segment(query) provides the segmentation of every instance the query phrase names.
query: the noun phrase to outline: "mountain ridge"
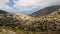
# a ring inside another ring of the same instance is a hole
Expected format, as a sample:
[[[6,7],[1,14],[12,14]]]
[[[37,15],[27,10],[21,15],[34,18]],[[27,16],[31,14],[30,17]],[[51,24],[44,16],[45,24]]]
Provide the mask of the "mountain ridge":
[[[60,7],[60,5],[53,5],[55,6],[50,6],[42,9],[29,15],[29,16],[34,17],[39,17],[44,16],[48,14],[58,10]]]

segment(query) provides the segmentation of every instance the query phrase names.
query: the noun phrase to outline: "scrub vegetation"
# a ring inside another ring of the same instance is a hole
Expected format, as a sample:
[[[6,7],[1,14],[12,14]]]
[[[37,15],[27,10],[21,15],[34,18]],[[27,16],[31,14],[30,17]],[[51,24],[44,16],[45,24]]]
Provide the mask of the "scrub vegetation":
[[[23,15],[15,14],[12,15],[12,14],[7,15],[7,14],[0,15],[0,34],[60,34],[60,9],[57,11],[55,11],[45,16],[39,17],[40,18],[35,18]]]

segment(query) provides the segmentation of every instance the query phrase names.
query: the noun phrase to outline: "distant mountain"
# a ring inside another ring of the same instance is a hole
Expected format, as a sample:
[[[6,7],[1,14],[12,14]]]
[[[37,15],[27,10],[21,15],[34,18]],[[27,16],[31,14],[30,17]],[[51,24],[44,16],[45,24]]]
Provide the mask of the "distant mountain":
[[[31,14],[29,16],[35,17],[39,17],[47,15],[53,12],[58,10],[60,7],[60,5],[53,5],[55,6],[50,6],[38,11]]]

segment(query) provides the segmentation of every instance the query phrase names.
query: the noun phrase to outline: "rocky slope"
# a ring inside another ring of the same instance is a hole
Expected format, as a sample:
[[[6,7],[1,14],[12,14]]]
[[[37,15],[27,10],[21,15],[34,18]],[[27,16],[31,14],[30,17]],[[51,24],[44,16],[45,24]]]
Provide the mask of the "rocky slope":
[[[23,29],[25,24],[27,23],[27,21],[31,20],[31,17],[20,14],[14,14],[1,10],[0,11],[0,34],[4,34],[2,33],[7,34],[8,32],[8,34],[12,33],[13,34],[17,34],[13,31],[19,30],[17,29]]]
[[[42,9],[29,15],[30,16],[35,17],[39,17],[44,16],[53,12],[58,10],[60,7],[60,5],[53,5],[55,6],[50,6]]]
[[[21,14],[12,14],[12,13],[10,13],[0,10],[0,25],[4,25],[4,24],[6,25],[8,23],[8,25],[11,24],[13,25],[13,24],[21,23],[21,22],[24,24],[23,22],[25,22],[29,20],[33,17],[26,16]],[[3,24],[1,24],[2,22]],[[12,23],[14,23],[12,24]],[[5,24],[6,23],[6,24]]]
[[[35,18],[23,15],[19,14],[13,14],[0,10],[0,34],[6,34],[4,33],[8,34],[12,34],[10,33],[15,34],[60,34],[59,31],[60,33],[60,9],[58,9],[58,10],[44,16],[37,18]]]
[[[54,12],[49,14],[45,16],[43,16],[39,18],[38,17],[35,21],[34,19],[33,22],[28,24],[29,25],[30,24],[29,28],[30,27],[32,28],[29,30],[34,31],[52,31],[50,32],[55,31],[59,31],[60,33],[60,10],[56,11],[54,11]]]

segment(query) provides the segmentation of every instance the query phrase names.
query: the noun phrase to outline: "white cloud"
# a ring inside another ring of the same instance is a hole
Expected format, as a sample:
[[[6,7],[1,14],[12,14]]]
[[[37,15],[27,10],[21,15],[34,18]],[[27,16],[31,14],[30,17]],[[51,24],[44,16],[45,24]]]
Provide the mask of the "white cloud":
[[[46,7],[53,5],[60,5],[60,0],[47,0],[45,1],[40,4],[38,5],[43,8]]]
[[[36,5],[37,3],[38,5],[38,0],[18,0],[18,3],[16,0],[15,3],[18,7],[19,6],[27,7]]]
[[[0,0],[0,9],[2,9],[6,8],[7,5],[5,4],[10,1],[8,0]]]
[[[32,6],[33,8],[38,6],[42,7],[41,8],[49,6],[54,5],[60,4],[60,0],[17,0],[19,1],[14,1],[15,3],[14,7],[16,8],[20,7],[18,8],[22,7],[26,8],[30,9]],[[29,7],[30,7],[30,8],[29,8]]]
[[[42,1],[38,0],[17,0],[19,1],[14,1],[15,3],[14,7],[21,10],[21,9],[24,10],[32,10],[32,9],[37,7],[35,6],[39,6],[35,4],[40,4],[38,3]]]
[[[6,3],[8,3],[9,2],[9,0],[0,0],[0,9],[6,10],[4,11],[15,12],[16,13],[17,12],[17,13],[23,12],[24,10],[25,12],[32,10],[35,8],[39,7],[39,8],[44,8],[44,7],[51,6],[51,5],[60,5],[60,0],[18,0],[16,1],[14,0],[14,2],[15,3],[13,7],[10,7]],[[13,8],[14,7],[14,8]],[[33,11],[32,12],[33,12]]]
[[[12,6],[11,8],[10,6],[6,4],[10,1],[8,0],[0,0],[0,10],[4,10],[5,11],[14,13],[15,11],[16,12],[15,8],[14,10]],[[14,12],[13,12],[13,11],[14,11]]]

